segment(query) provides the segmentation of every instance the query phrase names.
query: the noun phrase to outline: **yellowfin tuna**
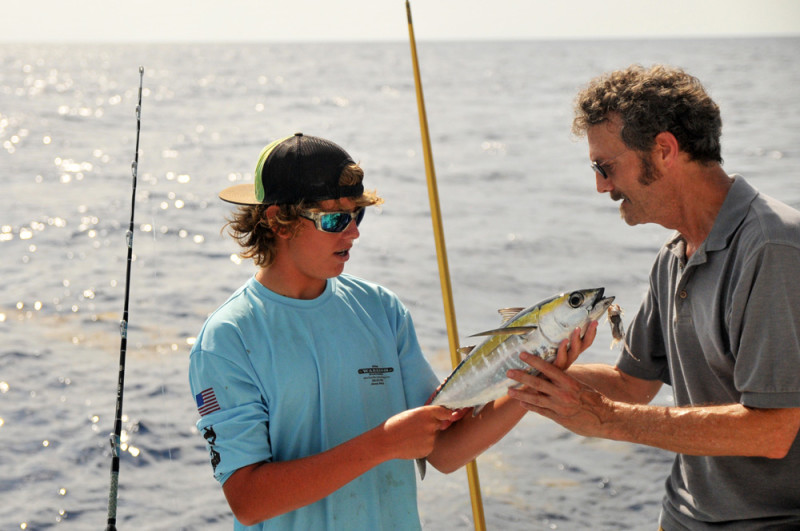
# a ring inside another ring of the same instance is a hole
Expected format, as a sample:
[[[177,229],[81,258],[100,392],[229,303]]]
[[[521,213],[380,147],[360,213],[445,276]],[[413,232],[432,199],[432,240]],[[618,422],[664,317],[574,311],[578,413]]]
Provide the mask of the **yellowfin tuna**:
[[[526,309],[500,310],[507,318],[502,327],[475,335],[489,337],[476,347],[465,349],[469,354],[442,383],[429,400],[430,404],[443,406],[452,409],[475,407],[474,415],[487,403],[505,395],[510,387],[520,384],[505,375],[509,369],[522,369],[531,373],[536,372],[519,358],[521,352],[527,352],[552,362],[556,356],[558,345],[570,336],[573,330],[580,327],[582,335],[590,323],[605,314],[615,297],[603,297],[604,288],[594,288],[563,293],[540,302]],[[425,469],[425,460],[417,460],[421,475],[424,479]]]

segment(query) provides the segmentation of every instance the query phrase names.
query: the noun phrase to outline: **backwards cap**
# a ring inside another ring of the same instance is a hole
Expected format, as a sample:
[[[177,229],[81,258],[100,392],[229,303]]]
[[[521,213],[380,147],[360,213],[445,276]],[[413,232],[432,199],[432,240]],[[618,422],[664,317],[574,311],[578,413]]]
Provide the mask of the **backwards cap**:
[[[304,200],[313,202],[346,197],[354,197],[363,195],[363,184],[340,186],[339,181],[343,169],[354,162],[345,150],[333,142],[317,137],[297,134],[277,140],[266,146],[261,152],[255,172],[254,184],[239,184],[224,189],[218,196],[223,200],[234,204],[247,205],[272,204],[297,204]]]

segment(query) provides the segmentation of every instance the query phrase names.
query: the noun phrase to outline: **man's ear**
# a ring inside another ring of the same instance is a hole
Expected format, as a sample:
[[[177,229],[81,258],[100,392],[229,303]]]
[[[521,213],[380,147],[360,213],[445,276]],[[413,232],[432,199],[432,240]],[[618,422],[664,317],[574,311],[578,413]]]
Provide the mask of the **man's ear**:
[[[655,145],[653,153],[657,162],[665,167],[671,167],[678,160],[680,149],[679,144],[676,138],[672,133],[666,131],[658,134],[654,139]]]

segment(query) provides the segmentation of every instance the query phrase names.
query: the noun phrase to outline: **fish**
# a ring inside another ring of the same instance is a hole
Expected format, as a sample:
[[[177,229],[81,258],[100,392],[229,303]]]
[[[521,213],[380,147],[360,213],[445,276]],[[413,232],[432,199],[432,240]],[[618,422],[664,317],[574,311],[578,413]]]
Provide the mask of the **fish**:
[[[604,297],[604,287],[561,293],[524,309],[514,308],[499,310],[505,320],[501,327],[470,336],[489,336],[477,346],[458,350],[468,354],[434,392],[426,404],[438,405],[454,410],[472,407],[474,416],[488,403],[507,394],[508,388],[521,385],[505,376],[509,369],[520,369],[532,374],[539,373],[520,359],[520,353],[528,352],[552,363],[556,356],[559,344],[577,328],[584,334],[589,324],[607,312],[614,300],[614,296]],[[425,479],[425,459],[418,459],[417,464],[421,478]]]

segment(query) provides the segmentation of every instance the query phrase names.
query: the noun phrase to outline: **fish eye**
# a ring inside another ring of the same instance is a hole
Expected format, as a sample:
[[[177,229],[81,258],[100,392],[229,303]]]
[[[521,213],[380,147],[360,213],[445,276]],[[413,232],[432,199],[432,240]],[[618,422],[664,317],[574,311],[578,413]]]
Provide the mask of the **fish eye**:
[[[579,292],[573,292],[570,296],[568,300],[569,305],[573,308],[579,308],[583,303],[585,298],[583,294]]]

